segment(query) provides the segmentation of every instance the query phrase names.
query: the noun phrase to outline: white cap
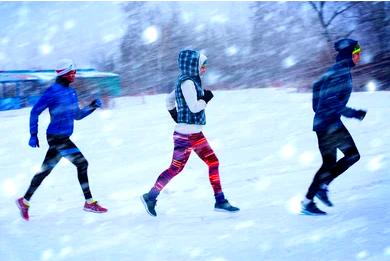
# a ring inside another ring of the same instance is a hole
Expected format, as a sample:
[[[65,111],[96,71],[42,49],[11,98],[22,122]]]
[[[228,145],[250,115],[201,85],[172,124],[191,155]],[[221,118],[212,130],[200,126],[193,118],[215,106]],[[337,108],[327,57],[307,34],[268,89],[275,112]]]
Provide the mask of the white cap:
[[[56,67],[56,72],[57,76],[61,76],[64,75],[69,72],[76,69],[74,64],[72,60],[68,59],[63,59],[59,61]]]

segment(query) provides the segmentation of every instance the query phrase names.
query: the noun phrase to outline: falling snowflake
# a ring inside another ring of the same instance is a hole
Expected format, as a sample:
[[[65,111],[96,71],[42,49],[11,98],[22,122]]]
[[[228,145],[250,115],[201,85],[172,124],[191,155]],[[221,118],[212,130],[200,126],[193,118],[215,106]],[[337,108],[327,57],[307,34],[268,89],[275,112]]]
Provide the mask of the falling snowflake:
[[[75,27],[76,24],[74,20],[68,20],[64,22],[63,26],[64,30],[70,30]]]
[[[384,156],[380,155],[378,156],[377,156],[371,159],[368,164],[368,170],[372,171],[376,171],[382,168],[383,162],[383,157]]]
[[[312,163],[314,159],[314,153],[311,151],[306,151],[302,153],[299,158],[300,162],[303,166],[307,166],[311,164],[309,163]]]
[[[1,37],[0,43],[4,45],[8,44],[9,42],[9,38],[7,37],[3,37],[2,39]]]
[[[103,36],[102,39],[104,43],[107,43],[112,42],[116,38],[114,34],[107,34]]]
[[[373,80],[369,81],[366,85],[367,91],[371,92],[375,92],[377,89],[377,82]]]
[[[18,192],[17,185],[12,179],[6,179],[3,183],[3,192],[5,196],[10,197],[15,196],[17,193]]]
[[[303,198],[303,195],[299,194],[290,198],[286,203],[286,207],[288,211],[294,214],[296,214],[300,213],[301,209],[301,203],[300,203]]]
[[[216,15],[211,18],[211,22],[218,23],[222,24],[227,22],[228,20],[229,19],[225,16],[221,15]]]
[[[233,55],[237,54],[238,51],[236,47],[234,46],[232,46],[228,48],[225,50],[226,55],[229,56],[233,56]]]
[[[280,152],[283,158],[286,159],[291,158],[295,153],[295,149],[293,145],[289,144],[286,145],[282,147]]]
[[[359,252],[356,256],[357,259],[364,259],[368,257],[368,252],[366,251],[363,251]]]
[[[39,50],[42,55],[48,55],[52,52],[53,48],[51,45],[47,44],[43,44],[39,46]]]
[[[297,63],[296,62],[293,56],[290,56],[286,58],[283,61],[283,66],[284,68],[288,68],[293,66]]]
[[[159,31],[157,27],[155,26],[150,26],[146,28],[143,33],[143,39],[146,44],[149,44],[153,43],[157,41],[159,37]]]

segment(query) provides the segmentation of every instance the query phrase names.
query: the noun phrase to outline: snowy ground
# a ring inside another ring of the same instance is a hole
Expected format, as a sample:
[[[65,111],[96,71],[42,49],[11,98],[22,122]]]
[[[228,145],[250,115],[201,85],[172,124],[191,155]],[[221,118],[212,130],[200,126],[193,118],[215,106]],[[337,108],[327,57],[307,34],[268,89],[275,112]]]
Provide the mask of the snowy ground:
[[[353,93],[349,106],[368,109],[368,114],[364,121],[344,119],[361,153],[361,160],[331,185],[331,195],[336,207],[330,208],[318,205],[330,214],[324,217],[298,216],[299,203],[321,162],[315,135],[311,130],[312,125],[311,94],[290,93],[286,90],[262,89],[261,90],[217,91],[207,110],[207,125],[204,131],[221,162],[220,170],[223,188],[229,200],[241,208],[240,213],[228,214],[213,211],[213,197],[206,166],[193,154],[182,174],[176,177],[160,195],[157,207],[158,217],[154,218],[146,214],[139,196],[150,188],[159,174],[169,165],[171,159],[173,122],[165,108],[165,95],[118,98],[114,109],[97,111],[89,117],[77,123],[73,139],[89,161],[89,175],[93,196],[109,209],[109,213],[100,215],[82,211],[83,199],[74,167],[65,160],[61,161],[32,198],[31,219],[28,223],[20,218],[14,200],[25,192],[33,175],[39,168],[47,149],[45,133],[49,118],[47,111],[40,116],[39,136],[42,148],[34,149],[27,146],[29,109],[0,112],[1,125],[0,132],[0,261],[76,260],[83,261],[173,260],[238,261],[262,260],[331,261],[371,260],[375,261],[390,260],[390,177],[389,173],[390,123],[390,92]]]

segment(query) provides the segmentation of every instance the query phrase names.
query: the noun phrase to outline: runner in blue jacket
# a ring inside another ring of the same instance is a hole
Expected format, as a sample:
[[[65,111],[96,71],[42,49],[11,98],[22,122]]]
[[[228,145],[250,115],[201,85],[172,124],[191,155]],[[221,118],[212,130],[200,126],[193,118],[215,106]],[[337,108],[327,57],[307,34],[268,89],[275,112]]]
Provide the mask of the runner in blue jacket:
[[[46,132],[49,148],[42,164],[41,171],[34,176],[28,189],[24,196],[16,201],[22,216],[25,220],[29,220],[28,210],[30,205],[29,200],[42,182],[50,173],[63,156],[70,161],[77,167],[78,177],[86,201],[83,210],[98,213],[103,213],[108,211],[99,205],[97,201],[93,200],[89,185],[87,173],[88,163],[83,155],[74,143],[70,140],[74,127],[74,120],[80,120],[92,113],[96,108],[101,107],[102,103],[99,99],[95,99],[91,104],[80,110],[78,103],[77,92],[69,85],[75,80],[76,70],[72,60],[65,59],[61,60],[56,70],[57,77],[55,83],[47,89],[31,110],[30,119],[30,132],[31,136],[29,142],[30,147],[39,147],[38,132],[38,117],[48,107],[51,120]]]

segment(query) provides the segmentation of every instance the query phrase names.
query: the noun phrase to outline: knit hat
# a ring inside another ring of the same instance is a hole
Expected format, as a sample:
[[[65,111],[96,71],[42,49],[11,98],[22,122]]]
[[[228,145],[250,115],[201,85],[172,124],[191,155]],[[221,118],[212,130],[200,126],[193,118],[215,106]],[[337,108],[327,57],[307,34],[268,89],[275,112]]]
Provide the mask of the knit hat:
[[[338,54],[336,58],[337,61],[344,60],[352,60],[352,55],[353,53],[357,53],[361,51],[358,41],[351,39],[346,38],[344,39],[338,40],[334,45],[335,50],[339,53]]]
[[[63,59],[59,61],[56,67],[56,72],[57,76],[61,76],[64,75],[73,70],[76,70],[75,66],[72,60],[68,59]]]
[[[353,39],[349,39],[345,38],[347,39],[342,39],[336,42],[335,42],[334,46],[335,50],[339,52],[340,53],[348,53],[352,54],[352,52],[354,49],[357,44],[358,46],[358,41],[352,40]]]

